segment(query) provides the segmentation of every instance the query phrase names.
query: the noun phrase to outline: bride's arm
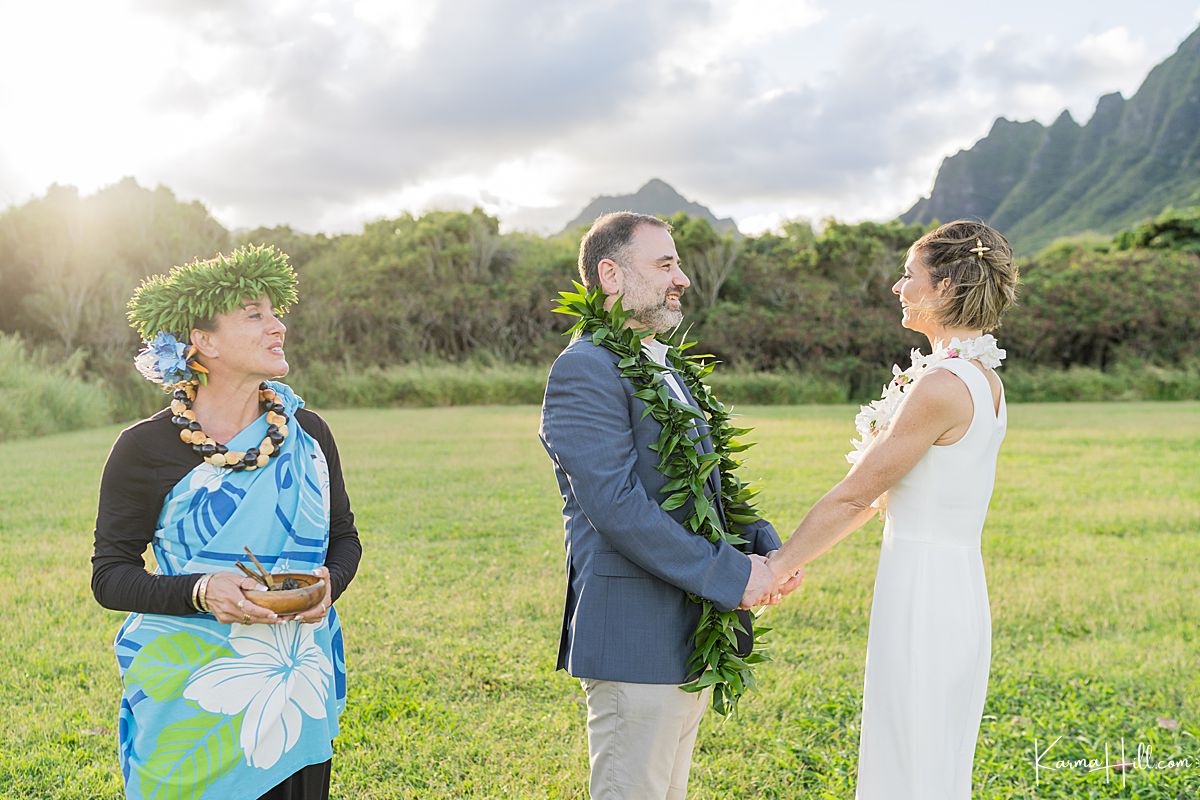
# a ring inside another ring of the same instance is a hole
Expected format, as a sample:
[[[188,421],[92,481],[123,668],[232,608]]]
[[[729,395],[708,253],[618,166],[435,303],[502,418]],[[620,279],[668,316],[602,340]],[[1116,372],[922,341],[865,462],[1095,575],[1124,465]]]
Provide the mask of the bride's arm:
[[[949,430],[969,422],[972,411],[970,395],[965,385],[953,374],[943,370],[935,370],[924,376],[907,394],[890,424],[872,443],[846,477],[822,497],[810,510],[791,537],[769,559],[768,564],[781,581],[828,550],[839,541],[864,524],[876,512],[870,505],[911,470],[930,447]]]

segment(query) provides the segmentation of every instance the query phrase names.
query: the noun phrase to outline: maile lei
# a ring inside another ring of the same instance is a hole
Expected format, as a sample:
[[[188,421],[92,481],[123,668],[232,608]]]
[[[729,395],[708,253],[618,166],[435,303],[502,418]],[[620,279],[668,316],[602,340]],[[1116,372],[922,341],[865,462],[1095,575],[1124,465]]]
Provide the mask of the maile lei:
[[[990,334],[986,334],[964,342],[957,338],[925,355],[915,348],[911,352],[911,367],[902,371],[898,365],[892,365],[893,378],[883,389],[881,398],[861,407],[855,421],[858,437],[851,442],[854,449],[845,456],[849,463],[855,464],[870,444],[874,436],[886,428],[895,414],[905,394],[922,374],[935,365],[949,358],[960,358],[979,361],[985,368],[996,369],[1006,357],[1006,351],[998,347],[996,339]]]
[[[659,505],[668,512],[691,504],[691,512],[683,523],[689,530],[714,542],[724,541],[740,549],[749,542],[741,536],[742,526],[758,519],[751,501],[758,491],[735,476],[741,461],[734,457],[752,445],[738,440],[751,429],[733,427],[731,414],[703,381],[716,365],[711,356],[685,353],[697,344],[678,332],[664,339],[669,346],[667,360],[687,386],[700,410],[672,397],[663,378],[668,369],[652,361],[643,350],[641,333],[625,326],[629,316],[618,299],[611,310],[604,309],[605,297],[598,288],[590,292],[575,282],[576,292],[561,292],[555,312],[580,318],[564,335],[589,336],[592,342],[619,356],[618,368],[637,390],[634,395],[645,403],[644,415],[652,416],[663,428],[657,443],[650,448],[659,455],[658,470],[669,480],[661,491],[668,495]],[[735,612],[720,612],[706,599],[690,594],[689,599],[702,607],[694,638],[695,646],[687,666],[698,676],[680,688],[693,693],[712,686],[712,708],[722,715],[732,714],[743,694],[755,685],[753,666],[769,659],[757,649],[768,628],[756,628],[751,654],[738,657],[736,632],[747,633]],[[714,468],[719,470],[726,529],[715,502],[704,494],[705,482]],[[707,419],[714,452],[706,455],[696,449],[696,419]]]

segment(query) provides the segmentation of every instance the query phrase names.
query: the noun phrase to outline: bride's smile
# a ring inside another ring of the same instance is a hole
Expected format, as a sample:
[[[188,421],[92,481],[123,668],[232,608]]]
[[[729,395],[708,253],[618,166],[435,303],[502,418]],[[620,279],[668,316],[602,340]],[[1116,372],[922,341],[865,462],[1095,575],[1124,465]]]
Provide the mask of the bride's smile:
[[[925,316],[921,311],[931,305],[929,295],[936,295],[936,291],[931,284],[928,271],[922,263],[916,251],[910,250],[907,257],[902,274],[892,287],[892,292],[898,296],[902,313],[901,326],[920,332],[925,332],[920,320]]]

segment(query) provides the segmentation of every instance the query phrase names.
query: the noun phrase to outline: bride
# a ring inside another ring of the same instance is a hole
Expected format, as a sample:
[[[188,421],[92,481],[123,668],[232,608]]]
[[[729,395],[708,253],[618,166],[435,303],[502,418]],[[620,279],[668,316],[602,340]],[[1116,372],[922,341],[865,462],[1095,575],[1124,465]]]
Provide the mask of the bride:
[[[767,562],[780,583],[867,521],[881,507],[886,517],[869,628],[857,791],[857,800],[965,800],[970,797],[972,761],[985,698],[991,650],[990,614],[980,547],[981,532],[994,484],[996,458],[1007,427],[1003,385],[994,370],[1006,354],[989,334],[1015,297],[1018,275],[1007,239],[985,224],[960,219],[935,229],[910,246],[902,276],[891,289],[901,304],[903,326],[926,335],[933,351],[927,357],[914,350],[910,369],[893,368],[894,378],[881,399],[864,408],[857,420],[860,438],[847,458],[853,465],[848,475],[813,506],[793,535]]]

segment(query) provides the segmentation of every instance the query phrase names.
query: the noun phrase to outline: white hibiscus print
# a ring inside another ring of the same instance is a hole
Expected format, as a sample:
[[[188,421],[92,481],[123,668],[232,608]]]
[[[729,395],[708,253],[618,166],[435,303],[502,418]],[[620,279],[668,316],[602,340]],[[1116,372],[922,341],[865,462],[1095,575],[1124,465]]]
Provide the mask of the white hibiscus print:
[[[314,640],[314,627],[296,622],[273,625],[233,625],[229,641],[237,656],[216,659],[195,672],[185,686],[184,697],[195,702],[208,712],[232,715],[245,711],[241,728],[240,743],[249,765],[265,769],[272,766],[298,742],[303,722],[302,713],[321,720],[327,716],[326,700],[332,679],[332,664]]]
[[[210,492],[215,492],[220,489],[226,472],[224,468],[217,467],[206,462],[197,466],[191,473],[189,484],[189,488],[194,491],[203,488]]]

